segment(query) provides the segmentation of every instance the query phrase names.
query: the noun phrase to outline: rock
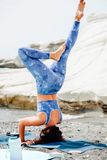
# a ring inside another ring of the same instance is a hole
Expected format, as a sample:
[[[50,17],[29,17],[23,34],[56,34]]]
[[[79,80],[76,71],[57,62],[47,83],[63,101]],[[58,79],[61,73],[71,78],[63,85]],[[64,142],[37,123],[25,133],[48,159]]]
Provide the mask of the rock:
[[[38,44],[31,44],[30,47],[36,49],[44,50],[48,51],[57,49],[59,46],[63,44],[65,40],[63,38],[62,40],[51,42],[48,44],[40,44],[42,45]]]
[[[8,108],[12,108],[23,109],[34,109],[32,110],[36,109],[36,96],[31,96],[33,97],[28,96],[24,96],[21,95],[17,96],[0,96],[0,107],[4,107],[4,106]]]
[[[107,63],[107,14],[91,14],[87,19],[87,23],[79,33],[79,36],[77,42],[70,55],[68,59],[66,79],[61,91],[60,92],[59,97],[61,100],[73,102],[76,101],[87,101],[89,100],[97,102],[101,101],[105,104],[107,104]]]
[[[102,107],[103,110],[106,114],[107,112],[107,105],[104,104]]]
[[[17,65],[17,68],[24,68],[25,67],[21,60],[19,56],[18,56],[14,59],[14,63],[16,67]]]
[[[16,64],[15,64],[13,59],[10,60],[10,59],[5,60],[7,59],[3,59],[1,60],[0,61],[0,68],[5,68],[3,67],[8,68],[17,68]]]

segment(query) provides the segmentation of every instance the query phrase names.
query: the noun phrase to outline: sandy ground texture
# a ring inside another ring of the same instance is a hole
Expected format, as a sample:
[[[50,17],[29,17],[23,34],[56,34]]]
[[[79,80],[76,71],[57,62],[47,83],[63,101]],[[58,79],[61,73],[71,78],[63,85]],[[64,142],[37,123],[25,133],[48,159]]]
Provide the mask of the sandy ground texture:
[[[72,116],[67,115],[63,115],[63,122],[59,126],[63,133],[64,138],[82,139],[90,141],[95,142],[107,143],[107,115],[104,115],[101,111],[97,111],[95,112],[89,112],[77,115]],[[18,131],[18,119],[20,119],[22,117],[28,116],[34,114],[34,111],[13,110],[4,109],[0,109],[0,133],[2,134],[8,132],[14,132]],[[84,153],[80,154],[78,153],[68,154],[64,152],[59,152],[62,153],[63,153],[65,157],[63,160],[103,160],[107,160],[107,149],[102,149],[104,150],[95,149],[97,150],[90,150]],[[37,135],[43,127],[27,127],[26,130],[30,130],[31,131]],[[36,148],[38,149],[32,149],[34,150],[43,151],[49,153],[56,151],[58,151],[56,149],[52,150],[40,148]],[[6,148],[6,146],[1,145],[0,148]],[[62,160],[62,159],[63,158],[57,158],[57,160]],[[25,149],[29,149],[27,148],[22,148]]]

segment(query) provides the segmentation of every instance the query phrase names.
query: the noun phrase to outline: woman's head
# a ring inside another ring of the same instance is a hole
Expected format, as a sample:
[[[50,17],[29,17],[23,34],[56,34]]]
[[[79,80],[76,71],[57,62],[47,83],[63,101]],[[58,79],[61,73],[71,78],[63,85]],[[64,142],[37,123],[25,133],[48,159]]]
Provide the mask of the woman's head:
[[[64,141],[64,139],[62,135],[62,133],[59,129],[59,127],[53,126],[52,127],[48,127],[44,129],[41,131],[39,140],[35,140],[36,145],[37,144],[40,143],[38,144],[43,143],[41,144],[46,143],[47,143],[59,141]]]

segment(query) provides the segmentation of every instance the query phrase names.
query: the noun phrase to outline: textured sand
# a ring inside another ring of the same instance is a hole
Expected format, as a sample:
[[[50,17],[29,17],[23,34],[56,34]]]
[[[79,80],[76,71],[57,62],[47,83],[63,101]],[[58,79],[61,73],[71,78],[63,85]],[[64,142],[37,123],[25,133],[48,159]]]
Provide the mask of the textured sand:
[[[105,115],[101,112],[97,111],[99,112],[90,112],[79,115],[71,116],[63,116],[64,118],[63,123],[60,125],[59,126],[63,133],[63,136],[66,138],[80,139],[84,139],[89,141],[96,142],[107,143],[107,115]],[[34,111],[26,111],[8,110],[0,109],[0,115],[6,115],[6,118],[3,118],[3,116],[0,116],[0,133],[5,133],[10,131],[11,132],[18,131],[18,122],[17,120],[22,117],[30,115],[34,113]],[[87,151],[87,152],[80,154],[76,153],[70,154],[64,153],[65,157],[64,160],[85,160],[83,159],[90,160],[107,160],[107,149],[101,150],[96,149],[96,150]],[[27,127],[26,130],[30,130],[36,134],[37,135],[43,127]],[[36,150],[47,152],[49,153],[58,150],[38,149],[33,149]],[[1,144],[0,148],[6,148],[6,146],[2,146]],[[14,115],[14,116],[9,117],[9,114]],[[28,148],[23,148],[26,149]],[[6,114],[7,112],[7,116]]]

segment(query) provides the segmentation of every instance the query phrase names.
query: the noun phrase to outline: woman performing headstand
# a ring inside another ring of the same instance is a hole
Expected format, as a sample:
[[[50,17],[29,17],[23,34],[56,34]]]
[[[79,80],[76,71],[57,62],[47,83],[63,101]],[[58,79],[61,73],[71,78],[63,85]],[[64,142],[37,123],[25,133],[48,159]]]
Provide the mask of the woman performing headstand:
[[[67,59],[72,47],[73,47],[76,41],[78,34],[79,27],[81,18],[83,17],[84,7],[85,9],[85,4],[84,0],[80,0],[77,11],[76,12],[75,20],[71,31],[65,43],[59,47],[59,49],[53,52],[42,52],[38,50],[29,48],[20,48],[18,52],[21,59],[25,65],[27,69],[31,72],[36,81],[37,89],[37,111],[36,115],[22,119],[19,122],[19,133],[21,140],[21,142],[32,143],[32,141],[25,141],[24,135],[25,133],[25,127],[28,126],[36,126],[45,125],[45,129],[43,130],[41,135],[43,135],[43,133],[47,132],[47,129],[49,129],[48,132],[53,128],[54,131],[56,129],[55,133],[60,133],[59,136],[60,141],[61,139],[61,131],[58,131],[58,127],[55,126],[60,123],[61,123],[62,119],[62,114],[61,110],[58,105],[57,100],[57,92],[59,91],[63,84],[66,72],[66,67]],[[55,60],[51,66],[50,67],[46,66],[43,62],[40,61],[40,59],[51,59]],[[56,135],[56,140],[58,140],[58,135]],[[48,140],[49,136],[47,136]],[[50,133],[52,133],[51,130]]]

